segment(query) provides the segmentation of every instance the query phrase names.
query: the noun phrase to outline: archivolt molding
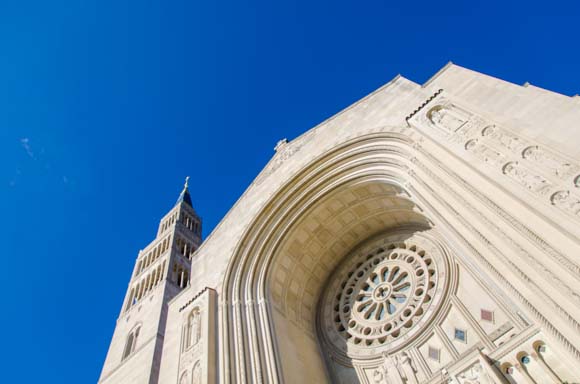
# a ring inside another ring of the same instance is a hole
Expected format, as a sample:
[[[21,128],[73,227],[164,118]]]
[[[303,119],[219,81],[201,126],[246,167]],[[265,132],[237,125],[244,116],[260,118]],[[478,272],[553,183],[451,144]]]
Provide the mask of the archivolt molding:
[[[471,250],[472,254],[477,256],[478,258],[508,290],[514,294],[551,334],[569,350],[576,359],[580,360],[580,352],[551,322],[513,285],[505,278],[504,274],[499,272],[495,266],[484,256],[458,231],[439,213],[437,213],[438,219],[446,223],[446,226],[452,230],[462,241],[467,248]],[[484,235],[479,231],[452,206],[443,200],[439,202],[453,213],[471,233],[475,234],[479,239],[488,249],[492,250],[496,257],[505,264],[509,265],[512,270],[516,271],[521,280],[526,282],[542,300],[549,304],[561,315],[565,318],[572,327],[576,330],[580,330],[580,324],[561,306],[551,298],[545,294],[542,288],[513,262],[507,257]],[[503,235],[504,238],[517,247],[518,250],[525,252],[520,246],[507,236],[488,219],[482,215],[477,215],[482,219],[492,228],[495,228],[495,232]],[[478,212],[469,203],[458,194],[450,188],[446,187],[447,191],[453,194],[457,201],[461,201],[462,205],[469,207],[473,211]],[[434,174],[426,167],[416,161],[416,164],[421,166],[422,170],[426,172],[437,181],[438,177]],[[422,203],[436,214],[437,210],[428,201],[422,198]],[[423,182],[423,187],[429,190],[433,195],[436,192],[427,184]],[[412,187],[410,188],[419,195],[419,191]],[[443,181],[439,179],[440,184]]]
[[[553,257],[553,260],[557,262],[569,270],[574,274],[580,271],[579,267],[553,248],[544,240],[524,225],[515,219],[482,194],[466,183],[458,176],[444,167],[431,155],[421,148],[420,153],[428,158],[448,175],[461,182],[462,186],[478,197],[480,201],[487,205],[495,213],[505,219],[512,227],[546,253]],[[580,307],[580,293],[576,291],[545,266],[543,262],[529,253],[513,239],[500,230],[493,222],[467,202],[463,197],[453,191],[452,189],[430,170],[415,159],[411,160],[416,163],[431,177],[437,179],[446,190],[452,193],[457,197],[468,207],[482,218],[490,228],[494,228],[496,233],[509,243],[521,256],[530,261],[530,265],[536,269],[538,273],[549,278],[555,286],[562,287],[570,298]],[[566,314],[570,319],[574,318]],[[514,266],[516,264],[510,262]]]
[[[427,158],[449,177],[459,184],[463,188],[468,191],[491,210],[500,217],[518,232],[532,243],[536,245],[541,251],[547,254],[556,262],[576,276],[580,275],[580,267],[562,253],[558,251],[539,235],[504,210],[500,208],[497,204],[487,197],[458,175],[442,165],[437,159],[427,152],[423,147],[416,146],[420,153]]]
[[[404,171],[399,171],[401,155],[410,146],[403,144],[408,140],[402,134],[376,134],[359,142],[357,146],[345,145],[332,156],[324,156],[321,160],[302,171],[302,180],[309,180],[309,184],[290,182],[263,211],[249,231],[257,235],[247,235],[232,258],[232,262],[228,267],[223,300],[231,306],[231,311],[223,311],[222,316],[224,360],[222,364],[226,380],[260,382],[263,376],[265,381],[276,382],[280,380],[270,322],[267,305],[265,305],[265,291],[266,271],[270,260],[264,260],[264,255],[272,255],[291,223],[302,214],[323,195],[350,179],[363,176],[362,172],[380,174],[394,183],[403,178]],[[390,164],[391,171],[377,172],[385,164]],[[252,360],[248,365],[243,356],[248,355]],[[230,378],[227,371],[231,366],[234,370]],[[254,356],[260,353],[263,357],[264,365],[260,358]],[[243,353],[248,349],[253,352],[247,354]],[[314,179],[319,182],[314,186]],[[246,376],[246,369],[250,372]]]
[[[314,318],[316,302],[322,282],[331,271],[337,260],[343,257],[346,251],[351,249],[372,234],[407,223],[424,223],[425,219],[417,211],[416,205],[407,198],[397,187],[379,183],[371,178],[364,178],[353,184],[345,185],[322,199],[295,225],[297,229],[286,234],[277,252],[280,262],[276,262],[272,270],[269,284],[272,303],[289,321],[315,335],[311,325]],[[288,299],[299,300],[298,304],[289,304]]]
[[[344,183],[366,177],[405,187],[426,207],[437,213],[429,203],[430,198],[438,200],[461,219],[462,214],[438,197],[437,193],[426,184],[417,173],[408,168],[412,164],[428,172],[433,160],[427,165],[416,159],[410,163],[410,158],[414,156],[413,140],[407,135],[390,132],[383,132],[363,136],[343,144],[303,169],[274,196],[249,227],[236,248],[226,273],[223,293],[220,297],[221,305],[221,376],[226,383],[266,382],[273,383],[282,381],[273,324],[270,316],[271,306],[267,301],[266,286],[270,267],[283,239],[293,224],[321,198]],[[438,219],[445,223],[465,245],[497,279],[513,293],[542,324],[580,360],[580,353],[510,282],[505,279],[489,261],[439,214]],[[471,224],[464,221],[465,227],[480,238],[482,242],[501,257],[501,252]],[[429,193],[430,197],[422,196],[414,186],[415,182],[421,184]],[[536,285],[520,270],[520,278],[530,286]],[[566,316],[566,311],[562,309],[558,312]],[[439,178],[438,183],[445,185]],[[462,203],[467,203],[457,196]]]

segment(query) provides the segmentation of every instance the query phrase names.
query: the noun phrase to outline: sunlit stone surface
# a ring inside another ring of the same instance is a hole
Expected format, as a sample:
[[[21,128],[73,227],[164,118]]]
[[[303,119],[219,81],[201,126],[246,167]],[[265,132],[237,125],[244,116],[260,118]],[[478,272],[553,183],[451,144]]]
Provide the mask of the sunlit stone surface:
[[[580,100],[531,86],[519,86],[449,64],[423,86],[399,76],[370,95],[292,141],[279,140],[271,160],[208,238],[201,242],[201,222],[192,206],[187,184],[174,207],[161,219],[156,239],[139,253],[99,383],[172,383],[183,384],[220,383],[461,383],[580,383]]]

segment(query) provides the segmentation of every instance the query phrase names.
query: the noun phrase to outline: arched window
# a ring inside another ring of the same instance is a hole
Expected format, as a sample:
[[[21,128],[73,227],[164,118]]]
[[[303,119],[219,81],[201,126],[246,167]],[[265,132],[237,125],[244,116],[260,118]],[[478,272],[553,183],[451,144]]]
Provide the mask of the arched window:
[[[188,375],[186,370],[181,376],[181,378],[179,382],[181,384],[188,384]]]
[[[133,343],[133,340],[134,336],[132,332],[127,339],[122,359],[124,360],[125,359],[130,355]]]
[[[194,366],[193,370],[192,371],[192,384],[200,384],[202,383],[201,378],[201,374],[202,374],[201,370],[201,366],[199,361],[197,361]]]
[[[137,326],[130,332],[126,342],[125,348],[123,353],[122,360],[124,360],[132,354],[136,348],[138,338],[140,329],[140,326]]]

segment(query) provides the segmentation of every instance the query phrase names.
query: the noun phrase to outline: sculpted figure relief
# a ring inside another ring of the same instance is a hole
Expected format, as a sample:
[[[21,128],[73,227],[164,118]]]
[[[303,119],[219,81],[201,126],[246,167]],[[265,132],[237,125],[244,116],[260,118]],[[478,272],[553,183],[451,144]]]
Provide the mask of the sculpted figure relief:
[[[408,384],[417,384],[419,383],[415,373],[415,369],[413,368],[411,359],[404,351],[399,357],[399,364],[402,369],[405,376]]]
[[[504,155],[483,144],[479,143],[477,139],[473,139],[468,141],[465,145],[465,149],[471,152],[480,159],[484,162],[493,165],[497,166],[503,164],[506,158]]]
[[[190,341],[191,345],[196,345],[199,341],[201,334],[201,314],[198,308],[197,308],[195,309],[194,309],[191,315],[190,324],[190,335],[189,333]]]
[[[505,148],[514,153],[519,153],[525,145],[524,141],[516,136],[509,133],[505,131],[498,127],[492,125],[487,127],[482,130],[482,136],[487,138],[491,142],[495,143],[500,146]]]
[[[405,384],[397,367],[397,360],[393,357],[389,356],[385,353],[383,353],[384,362],[381,367],[382,374],[383,378],[383,384]]]
[[[551,196],[551,200],[552,204],[561,208],[575,215],[580,215],[580,200],[576,197],[571,195],[569,191],[558,191]]]
[[[535,192],[541,195],[545,195],[550,192],[551,184],[547,180],[540,176],[532,173],[528,170],[524,168],[516,162],[508,162],[503,168],[503,173],[511,178],[516,181],[527,189],[531,191]]]
[[[485,373],[481,364],[477,363],[458,375],[457,377],[460,384],[494,384],[489,378],[486,373]]]
[[[436,126],[450,133],[452,133],[456,131],[464,125],[468,120],[468,116],[466,116],[461,112],[454,108],[453,109],[446,107],[441,106],[437,106],[432,109],[428,115],[431,122]]]
[[[521,153],[523,158],[536,163],[545,168],[554,175],[560,178],[564,178],[569,175],[575,168],[573,165],[542,149],[537,146],[530,146]]]
[[[385,352],[382,354],[383,358],[383,362],[374,373],[374,382],[377,384],[419,384],[418,380],[416,376],[415,369],[413,368],[411,358],[404,352],[398,356],[390,356]]]

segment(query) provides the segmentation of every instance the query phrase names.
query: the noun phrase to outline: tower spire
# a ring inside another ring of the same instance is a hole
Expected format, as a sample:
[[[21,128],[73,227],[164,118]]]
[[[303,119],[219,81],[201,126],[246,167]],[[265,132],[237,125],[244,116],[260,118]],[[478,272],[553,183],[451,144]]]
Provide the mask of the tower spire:
[[[190,176],[186,176],[183,190],[182,190],[176,203],[176,205],[182,202],[183,202],[187,203],[191,208],[192,206],[192,202],[188,187],[189,181]]]
[[[156,238],[138,254],[121,311],[103,368],[99,383],[107,384],[133,382],[146,383],[158,383],[162,348],[167,318],[168,304],[177,294],[188,286],[190,278],[192,257],[202,242],[202,234],[201,220],[193,208],[189,189],[189,177],[186,177],[183,189],[176,203],[160,221]]]

